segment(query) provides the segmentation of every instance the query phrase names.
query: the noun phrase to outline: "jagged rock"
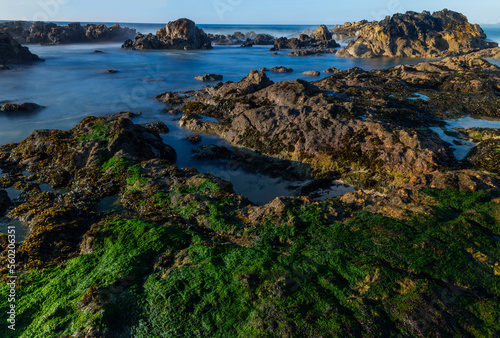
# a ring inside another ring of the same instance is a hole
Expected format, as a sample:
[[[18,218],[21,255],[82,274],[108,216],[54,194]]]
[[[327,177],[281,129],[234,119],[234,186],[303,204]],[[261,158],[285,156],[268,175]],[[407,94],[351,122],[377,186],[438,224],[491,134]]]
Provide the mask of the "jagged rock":
[[[306,71],[301,74],[303,74],[309,76],[311,76],[316,77],[321,75],[322,74],[318,71]]]
[[[500,116],[500,100],[497,94],[500,90],[500,69],[484,60],[465,55],[432,62],[426,62],[411,66],[398,66],[385,70],[366,71],[356,68],[345,71],[330,69],[332,75],[314,83],[301,80],[285,81],[267,85],[260,89],[246,90],[248,79],[235,83],[229,83],[201,90],[196,94],[192,94],[190,105],[198,107],[204,112],[214,110],[222,113],[217,117],[226,122],[221,124],[200,120],[186,114],[182,118],[182,127],[195,132],[216,133],[231,143],[258,151],[269,156],[301,162],[310,165],[314,176],[318,178],[340,178],[356,186],[368,188],[396,185],[401,186],[412,177],[433,173],[432,179],[436,182],[443,178],[441,168],[451,168],[457,163],[451,148],[427,127],[442,125],[442,118],[462,114]],[[425,100],[412,100],[408,99],[423,91],[429,98]],[[469,174],[462,173],[464,185]],[[225,105],[224,111],[218,108],[222,101]],[[407,177],[397,183],[398,177]],[[265,74],[253,72],[261,77]]]
[[[0,65],[19,64],[30,64],[37,61],[43,61],[36,55],[31,53],[27,47],[23,47],[19,42],[14,39],[7,33],[0,32]]]
[[[271,72],[282,73],[288,73],[293,72],[293,69],[282,66],[278,66],[270,69]]]
[[[110,69],[109,69],[105,71],[105,73],[110,74],[114,74],[119,72],[118,70]]]
[[[267,87],[273,84],[273,81],[270,80],[265,73],[252,70],[245,78],[238,82],[228,82],[219,87],[213,87],[206,90],[210,92],[210,95],[227,98],[237,97],[246,94],[253,93],[257,91]]]
[[[137,34],[134,40],[127,40],[122,46],[122,48],[135,50],[136,49],[182,49],[186,50],[203,49],[210,49],[212,48],[210,40],[203,30],[196,26],[194,22],[188,19],[183,18],[169,23],[164,27],[157,31],[156,35],[150,34],[146,36],[142,34]]]
[[[38,110],[44,107],[34,103],[24,103],[18,104],[12,103],[8,103],[1,106],[0,107],[0,111],[7,112],[30,112]]]
[[[125,158],[131,161],[140,161],[146,159],[157,158],[175,162],[176,155],[175,150],[164,143],[158,133],[133,123],[127,115],[118,114],[107,117],[88,117],[84,119],[75,127],[69,131],[51,130],[38,130],[34,132],[26,139],[12,147],[7,153],[9,161],[23,165],[28,171],[37,172],[39,179],[56,187],[67,185],[71,177],[70,173],[77,168],[91,168],[113,157],[120,158]]]
[[[116,24],[110,27],[103,24],[87,24],[83,26],[79,23],[71,23],[66,26],[60,26],[54,23],[40,22],[31,23],[19,21],[0,23],[0,31],[6,32],[12,35],[15,39],[21,43],[33,44],[36,43],[47,45],[75,43],[105,42],[118,41],[122,41],[128,38],[133,37],[136,33],[135,29],[131,29],[126,27],[123,28]]]
[[[377,57],[438,57],[459,55],[491,47],[497,47],[496,43],[486,42],[486,36],[480,26],[470,24],[465,16],[459,13],[446,10],[432,13],[425,11],[421,13],[409,12],[405,14],[396,14],[381,21],[367,24],[361,29],[356,40],[339,50],[337,55],[341,56],[370,58]]]
[[[223,80],[223,76],[222,75],[212,74],[206,74],[201,76],[197,76],[193,79],[200,81],[209,82],[217,81],[221,81]]]

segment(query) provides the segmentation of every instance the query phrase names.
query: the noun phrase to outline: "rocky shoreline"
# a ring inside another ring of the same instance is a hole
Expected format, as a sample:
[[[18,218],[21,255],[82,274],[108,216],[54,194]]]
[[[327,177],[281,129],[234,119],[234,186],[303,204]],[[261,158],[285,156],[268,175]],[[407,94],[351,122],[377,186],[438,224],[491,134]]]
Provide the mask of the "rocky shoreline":
[[[53,45],[79,43],[104,42],[122,42],[126,39],[135,35],[136,31],[127,27],[122,28],[117,24],[110,27],[103,24],[87,24],[82,26],[79,22],[71,23],[65,26],[61,26],[54,23],[42,22],[36,22],[15,21],[11,22],[0,23],[0,31],[9,34],[20,43],[25,44],[32,44]]]

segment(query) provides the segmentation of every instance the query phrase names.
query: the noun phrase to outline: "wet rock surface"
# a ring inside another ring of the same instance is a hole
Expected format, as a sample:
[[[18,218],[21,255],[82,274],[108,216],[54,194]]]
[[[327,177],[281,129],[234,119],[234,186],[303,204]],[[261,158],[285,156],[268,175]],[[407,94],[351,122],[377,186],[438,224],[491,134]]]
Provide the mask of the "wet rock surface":
[[[181,119],[181,126],[193,131],[217,133],[230,142],[278,158],[302,162],[311,166],[316,177],[340,178],[358,187],[384,189],[395,186],[421,185],[455,175],[468,176],[465,172],[459,174],[448,172],[457,162],[450,147],[427,127],[444,124],[442,119],[465,114],[499,116],[498,94],[499,68],[485,61],[467,55],[434,62],[421,63],[414,66],[399,66],[384,70],[366,71],[356,68],[345,71],[331,69],[334,75],[313,83],[300,80],[271,83],[262,72],[254,71],[240,82],[230,82],[191,93],[183,99],[185,115]],[[216,124],[195,118],[197,114],[215,117],[225,122]],[[485,179],[484,186],[496,187],[495,179]],[[253,78],[259,86],[248,86]],[[426,93],[419,100],[415,93]],[[484,185],[477,183],[475,189]]]
[[[362,24],[362,28],[358,30],[356,39],[338,51],[337,55],[341,56],[370,58],[379,57],[439,57],[460,55],[492,47],[497,47],[496,43],[486,42],[486,36],[479,25],[470,24],[465,16],[459,13],[446,10],[432,13],[425,11],[421,13],[409,12],[402,14],[396,14],[379,22],[366,23]]]
[[[187,50],[208,49],[212,48],[210,40],[203,30],[196,26],[194,22],[188,19],[179,19],[169,23],[163,28],[157,31],[156,35],[150,34],[146,36],[140,33],[135,36],[134,40],[129,39],[123,43],[122,48],[135,50],[156,49],[176,49]]]
[[[29,44],[56,45],[61,44],[80,43],[103,42],[121,42],[128,38],[133,37],[136,33],[135,29],[132,29],[116,24],[110,27],[103,24],[87,24],[82,26],[80,23],[71,23],[65,26],[61,26],[54,23],[42,22],[33,22],[16,21],[10,22],[0,23],[0,31],[9,34],[20,43]]]

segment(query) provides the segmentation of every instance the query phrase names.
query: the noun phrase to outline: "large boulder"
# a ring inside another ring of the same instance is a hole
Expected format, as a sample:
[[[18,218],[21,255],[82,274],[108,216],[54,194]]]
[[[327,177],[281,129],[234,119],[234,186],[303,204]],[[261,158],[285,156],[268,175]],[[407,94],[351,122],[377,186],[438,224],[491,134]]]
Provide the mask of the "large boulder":
[[[496,43],[486,42],[486,36],[480,26],[476,24],[470,24],[465,16],[459,13],[445,9],[431,14],[427,10],[421,13],[409,12],[402,14],[396,14],[381,21],[367,24],[359,31],[359,35],[356,40],[351,42],[337,53],[340,56],[371,58],[376,57],[439,57],[459,55],[491,47],[496,47]]]
[[[28,64],[42,60],[36,55],[31,53],[27,47],[23,47],[20,43],[13,39],[9,34],[0,32],[0,65],[11,64]]]
[[[207,49],[211,49],[212,48],[210,40],[203,30],[196,26],[194,22],[188,19],[183,18],[169,23],[164,27],[157,31],[156,35],[150,34],[146,36],[139,34],[135,37],[134,41],[130,40],[125,41],[122,48],[131,49],[182,49],[186,50]]]
[[[50,45],[76,43],[104,42],[121,41],[134,36],[137,30],[119,26],[117,23],[111,27],[101,24],[87,24],[83,26],[79,23],[71,23],[65,26],[60,26],[54,23],[42,22],[36,22],[32,23],[21,21],[7,22],[0,24],[0,30],[11,35],[15,39],[21,43]]]

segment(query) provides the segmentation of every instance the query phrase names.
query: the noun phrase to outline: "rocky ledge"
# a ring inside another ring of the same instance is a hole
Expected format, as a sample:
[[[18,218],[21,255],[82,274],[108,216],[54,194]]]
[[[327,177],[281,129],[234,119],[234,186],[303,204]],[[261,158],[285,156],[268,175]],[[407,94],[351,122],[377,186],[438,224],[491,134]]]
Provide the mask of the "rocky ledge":
[[[186,50],[205,49],[210,49],[212,48],[210,40],[207,35],[203,30],[196,26],[194,22],[188,19],[183,18],[169,23],[163,28],[157,31],[156,35],[150,34],[146,36],[142,34],[137,34],[134,40],[128,39],[122,46],[122,48],[135,50],[154,49],[182,49]]]
[[[103,24],[87,24],[83,26],[79,23],[71,23],[65,26],[60,26],[54,23],[42,22],[35,22],[33,23],[21,21],[0,23],[0,30],[9,34],[20,43],[50,45],[77,43],[106,42],[121,42],[128,38],[133,37],[136,33],[135,29],[131,29],[126,27],[123,28],[116,24],[110,27]]]
[[[9,34],[0,32],[0,69],[4,68],[3,65],[20,64],[30,64],[37,61],[42,61],[38,56],[30,52],[28,48],[21,46],[19,42],[12,38]]]
[[[486,36],[480,26],[476,24],[470,24],[465,16],[459,13],[445,9],[441,11],[432,13],[425,11],[421,13],[409,12],[402,14],[396,14],[379,22],[364,23],[362,28],[358,31],[356,40],[339,50],[337,55],[341,56],[370,58],[379,57],[441,57],[459,55],[497,46],[498,44],[486,41]]]

